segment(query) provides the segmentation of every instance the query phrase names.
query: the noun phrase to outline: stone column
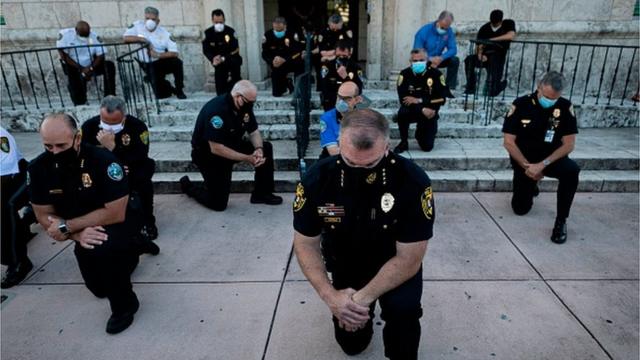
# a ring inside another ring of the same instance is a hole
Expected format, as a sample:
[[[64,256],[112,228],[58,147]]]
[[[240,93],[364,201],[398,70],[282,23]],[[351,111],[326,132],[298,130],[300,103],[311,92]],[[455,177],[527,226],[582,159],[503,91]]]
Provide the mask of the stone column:
[[[245,24],[244,30],[246,47],[245,48],[244,65],[247,69],[248,79],[255,83],[264,80],[264,72],[262,66],[261,50],[264,22],[264,13],[263,0],[244,0],[243,4]]]
[[[384,0],[368,0],[367,4],[367,8],[370,19],[370,21],[367,27],[367,62],[366,75],[369,80],[381,80],[382,74],[382,66],[381,62],[382,58],[382,36],[384,28],[383,23],[383,14]]]
[[[392,66],[392,71],[396,72],[408,66],[408,60],[413,44],[415,34],[419,28],[423,25],[422,14],[422,8],[426,5],[424,0],[396,0],[395,7],[395,25],[394,46]]]

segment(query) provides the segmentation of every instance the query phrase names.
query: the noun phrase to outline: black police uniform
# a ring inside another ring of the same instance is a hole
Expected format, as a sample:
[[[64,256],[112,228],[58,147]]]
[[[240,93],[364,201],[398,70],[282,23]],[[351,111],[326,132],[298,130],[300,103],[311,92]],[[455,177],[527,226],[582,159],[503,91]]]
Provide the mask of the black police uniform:
[[[339,155],[323,159],[312,166],[297,189],[293,206],[295,230],[308,237],[322,236],[322,250],[327,269],[332,275],[333,287],[339,290],[346,288],[361,289],[372,280],[384,264],[396,255],[396,242],[409,243],[431,239],[435,212],[430,180],[425,172],[412,162],[391,152],[373,169],[356,169],[346,166]],[[422,315],[421,299],[422,289],[422,268],[415,275],[398,287],[384,294],[378,299],[382,310],[381,316],[385,323],[383,334],[386,356],[392,359],[417,359],[421,328],[419,320]],[[370,342],[373,331],[372,322],[375,302],[371,304],[370,319],[364,328],[353,333],[340,328],[334,317],[335,339],[347,354],[354,355],[364,350]]]
[[[288,82],[287,77],[289,73],[293,72],[296,76],[304,72],[304,63],[302,57],[304,46],[300,41],[304,36],[291,30],[287,29],[283,38],[277,38],[272,30],[266,31],[263,38],[262,51],[262,57],[265,61],[271,70],[272,86],[272,92],[273,96],[282,96],[286,91],[288,86],[291,93],[293,90],[293,84]],[[278,68],[273,67],[272,62],[277,55],[287,60]]]
[[[323,64],[321,70],[321,75],[322,81],[321,85],[322,91],[321,96],[322,104],[324,111],[328,111],[334,108],[337,100],[338,88],[345,82],[351,81],[357,84],[361,93],[363,92],[362,72],[358,64],[350,59],[346,60],[336,58]],[[345,78],[340,77],[337,71],[340,66],[345,66],[347,74]]]
[[[415,74],[410,67],[406,68],[400,72],[397,82],[397,90],[401,106],[398,112],[398,123],[401,141],[408,142],[409,123],[417,123],[415,135],[417,141],[420,147],[423,151],[432,151],[438,128],[437,122],[439,118],[438,112],[440,107],[445,104],[446,98],[450,93],[446,85],[444,76],[438,69],[430,67],[428,63],[428,68],[421,74]],[[411,96],[421,99],[422,103],[409,105],[404,105],[402,101],[405,96]],[[431,119],[426,118],[422,112],[422,108],[428,108],[436,111],[436,115]]]
[[[213,26],[205,30],[205,38],[202,43],[203,53],[211,64],[213,58],[219,55],[224,57],[224,61],[215,67],[215,77],[216,91],[217,95],[230,92],[234,84],[241,79],[240,70],[242,63],[242,58],[239,53],[239,47],[238,40],[235,35],[235,30],[231,27],[225,25],[223,32],[216,32]]]
[[[562,97],[558,99],[554,106],[547,109],[542,108],[538,103],[537,92],[517,99],[513,102],[511,109],[506,117],[502,131],[516,136],[516,144],[528,162],[532,164],[541,162],[549,156],[562,145],[562,137],[578,133],[577,124],[572,105],[570,101]],[[580,169],[576,163],[566,156],[552,163],[543,170],[545,176],[556,178],[560,181],[557,192],[557,218],[566,219],[569,215],[570,208],[578,185]],[[537,182],[526,175],[524,169],[511,158],[512,166],[514,170],[512,208],[516,214],[521,215],[528,213],[533,204],[533,198],[536,194]]]
[[[251,142],[242,139],[245,133],[250,134],[258,130],[258,125],[252,110],[236,110],[231,94],[225,94],[212,99],[204,105],[197,118],[192,139],[192,161],[198,167],[204,178],[204,186],[193,186],[185,190],[187,194],[206,207],[218,211],[226,210],[231,187],[232,167],[237,162],[211,153],[209,142],[219,143],[236,151],[246,154],[252,154],[255,150]],[[259,195],[271,194],[274,190],[274,167],[272,146],[269,142],[263,141],[263,153],[266,159],[265,163],[255,169],[255,183],[254,194]]]
[[[30,181],[30,198],[33,205],[50,205],[54,207],[55,215],[67,220],[82,216],[101,208],[108,203],[129,195],[128,178],[116,157],[107,150],[88,145],[82,145],[79,156],[70,164],[62,164],[57,162],[51,153],[45,152],[32,161],[28,169]],[[86,249],[76,243],[74,251],[81,273],[87,287],[96,297],[108,297],[114,317],[137,310],[138,300],[132,289],[130,277],[138,262],[138,257],[133,244],[134,229],[131,224],[132,213],[127,212],[125,222],[103,226],[109,239],[93,249]]]
[[[337,41],[345,39],[352,40],[352,32],[344,27],[338,31],[334,31],[327,27],[321,31],[317,38],[317,41],[320,51],[328,51],[335,50]]]
[[[480,61],[475,53],[470,55],[465,58],[465,70],[467,83],[465,93],[471,93],[475,92],[476,80],[475,68],[479,67],[483,68],[487,68],[489,89],[490,96],[496,96],[505,88],[506,84],[502,82],[503,72],[507,54],[511,41],[498,41],[489,43],[478,43],[484,46],[482,54],[487,57],[487,62]],[[516,31],[515,22],[509,19],[504,19],[500,28],[494,32],[489,21],[479,29],[476,39],[480,40],[487,40],[504,35],[511,31]]]
[[[149,134],[147,126],[140,120],[128,114],[124,121],[124,128],[115,135],[115,147],[112,152],[118,159],[120,163],[124,166],[128,176],[128,180],[131,191],[135,196],[136,192],[140,198],[142,219],[139,225],[155,229],[155,218],[153,214],[153,198],[154,194],[153,190],[152,177],[155,171],[155,161],[148,156],[149,152]],[[100,117],[96,116],[84,122],[82,126],[82,142],[96,146],[101,147],[96,137],[100,129]]]

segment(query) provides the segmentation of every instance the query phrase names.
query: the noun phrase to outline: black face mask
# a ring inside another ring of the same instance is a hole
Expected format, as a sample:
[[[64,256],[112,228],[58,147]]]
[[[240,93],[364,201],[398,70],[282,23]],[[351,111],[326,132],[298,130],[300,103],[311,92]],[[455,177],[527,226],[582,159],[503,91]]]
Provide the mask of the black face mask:
[[[337,63],[340,65],[346,65],[349,61],[349,57],[347,56],[339,56],[341,57],[337,57]]]
[[[75,141],[75,137],[70,148],[60,152],[56,154],[50,153],[52,158],[55,163],[57,163],[59,167],[63,168],[67,168],[72,166],[77,160],[78,156],[78,152],[74,149]]]
[[[252,113],[254,105],[254,103],[244,102],[244,99],[243,101],[244,103],[243,104],[239,110],[241,113],[245,113],[247,114]]]

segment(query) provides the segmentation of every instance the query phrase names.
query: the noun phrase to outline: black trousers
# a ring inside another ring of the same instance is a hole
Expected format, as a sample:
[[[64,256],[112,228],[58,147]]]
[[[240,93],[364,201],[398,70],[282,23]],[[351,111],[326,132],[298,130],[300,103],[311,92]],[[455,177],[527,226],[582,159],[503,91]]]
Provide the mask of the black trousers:
[[[0,214],[1,218],[0,228],[1,244],[1,264],[9,266],[15,266],[19,263],[27,259],[27,242],[30,236],[29,223],[24,219],[20,218],[18,211],[29,204],[28,194],[24,172],[12,175],[6,175],[1,177],[1,190],[0,192],[1,204]]]
[[[454,56],[441,62],[438,67],[439,69],[446,68],[446,84],[450,90],[456,89],[458,80],[457,81],[457,76],[460,62],[458,57]]]
[[[199,169],[202,174],[204,181],[204,186],[196,185],[187,191],[187,194],[192,197],[201,204],[215,211],[222,211],[226,209],[231,188],[232,172],[233,165],[237,162],[213,154],[207,149],[194,149],[192,152],[192,159],[194,163]],[[254,179],[255,183],[253,193],[261,195],[266,194],[271,194],[274,190],[274,168],[273,149],[271,143],[265,141],[263,144],[263,152],[266,159],[265,163],[255,169],[255,174]],[[255,151],[251,142],[243,141],[236,146],[232,147],[233,150],[246,154],[251,154]]]
[[[153,214],[153,202],[154,192],[152,180],[153,175],[155,172],[155,160],[148,158],[144,162],[137,164],[135,169],[130,169],[129,176],[129,183],[132,192],[135,192],[139,195],[141,203],[141,214],[143,218],[141,222],[142,225],[155,225],[155,217]]]
[[[143,69],[151,82],[154,91],[157,98],[166,98],[172,96],[173,92],[173,88],[169,82],[164,78],[169,74],[173,74],[175,81],[175,90],[182,90],[184,87],[184,77],[182,60],[176,57],[171,58],[166,58],[157,60],[150,63],[140,63]]]
[[[87,92],[86,81],[79,70],[73,67],[63,63],[63,69],[68,77],[68,88],[73,104],[78,105],[86,104],[87,100]],[[99,66],[95,67],[92,76],[103,75],[104,92],[104,96],[111,95],[115,95],[116,86],[115,71],[115,66],[113,62],[105,60],[101,62]]]
[[[81,274],[88,289],[96,296],[100,298],[108,298],[112,313],[116,315],[129,311],[137,300],[131,284],[131,275],[138,263],[138,256],[134,248],[133,236],[120,231],[109,231],[110,227],[106,226],[109,240],[94,249],[84,249],[77,242],[74,251]],[[124,226],[118,223],[118,227],[122,228]]]
[[[434,143],[438,128],[437,122],[440,117],[436,114],[435,118],[429,119],[422,114],[422,105],[418,104],[407,106],[401,106],[398,112],[398,116],[397,118],[401,141],[408,141],[409,127],[411,123],[417,123],[415,137],[420,147],[424,151],[430,151],[434,148]]]
[[[288,74],[293,72],[296,77],[304,72],[304,63],[299,60],[289,60],[277,68],[271,66],[272,90],[272,96],[282,96],[287,90],[288,80],[287,78]]]
[[[569,215],[570,209],[578,186],[580,169],[576,163],[567,157],[564,157],[554,162],[544,169],[544,175],[550,177],[558,179],[559,183],[557,194],[557,218],[562,219],[566,219]],[[514,170],[513,179],[513,195],[511,203],[514,212],[518,215],[524,215],[529,212],[533,204],[534,193],[537,182],[526,175],[524,169],[512,161],[512,166]]]
[[[491,53],[485,54],[487,57],[487,61],[483,62],[478,59],[477,54],[470,55],[465,58],[465,72],[467,84],[465,89],[468,91],[475,91],[476,85],[476,68],[483,68],[487,69],[487,83],[489,86],[489,93],[493,96],[497,95],[502,89],[500,88],[504,70],[506,55],[501,53]]]
[[[216,90],[216,94],[219,95],[230,92],[235,83],[241,80],[240,69],[242,65],[236,64],[231,65],[223,63],[215,67],[215,74],[214,74]]]
[[[419,320],[422,316],[421,298],[422,294],[422,268],[417,274],[398,287],[381,296],[378,300],[381,308],[381,318],[386,322],[383,331],[383,341],[385,349],[385,356],[393,360],[417,360],[421,329]],[[335,339],[347,355],[359,354],[366,349],[370,342],[373,334],[373,320],[376,301],[370,305],[370,319],[363,329],[352,332],[340,329],[337,318],[333,317]],[[334,271],[332,275],[335,289],[353,288],[357,290],[364,286],[370,279],[366,280],[355,278],[352,272],[339,273]]]

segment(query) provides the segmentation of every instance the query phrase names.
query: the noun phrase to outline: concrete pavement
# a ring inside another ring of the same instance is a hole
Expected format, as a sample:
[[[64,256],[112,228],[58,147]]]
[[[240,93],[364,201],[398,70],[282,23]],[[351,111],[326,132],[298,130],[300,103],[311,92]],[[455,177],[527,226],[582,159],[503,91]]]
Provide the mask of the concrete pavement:
[[[285,205],[273,207],[249,204],[248,194],[232,194],[229,209],[222,213],[211,212],[182,195],[160,195],[156,197],[156,215],[158,219],[160,256],[143,256],[132,280],[142,305],[132,326],[120,335],[110,336],[103,331],[109,314],[108,302],[94,297],[83,285],[70,243],[56,243],[41,232],[29,243],[29,254],[36,267],[24,284],[2,292],[1,329],[1,359],[304,359],[348,359],[334,342],[330,313],[301,274],[295,257],[291,257],[291,194],[285,194]],[[577,193],[569,224],[569,240],[562,246],[548,241],[555,212],[555,194],[542,192],[529,215],[520,218],[511,212],[508,193],[459,193],[435,193],[437,220],[424,264],[423,318],[420,359],[638,359],[639,206],[637,193]],[[355,359],[383,359],[382,322],[377,316],[371,346]]]

